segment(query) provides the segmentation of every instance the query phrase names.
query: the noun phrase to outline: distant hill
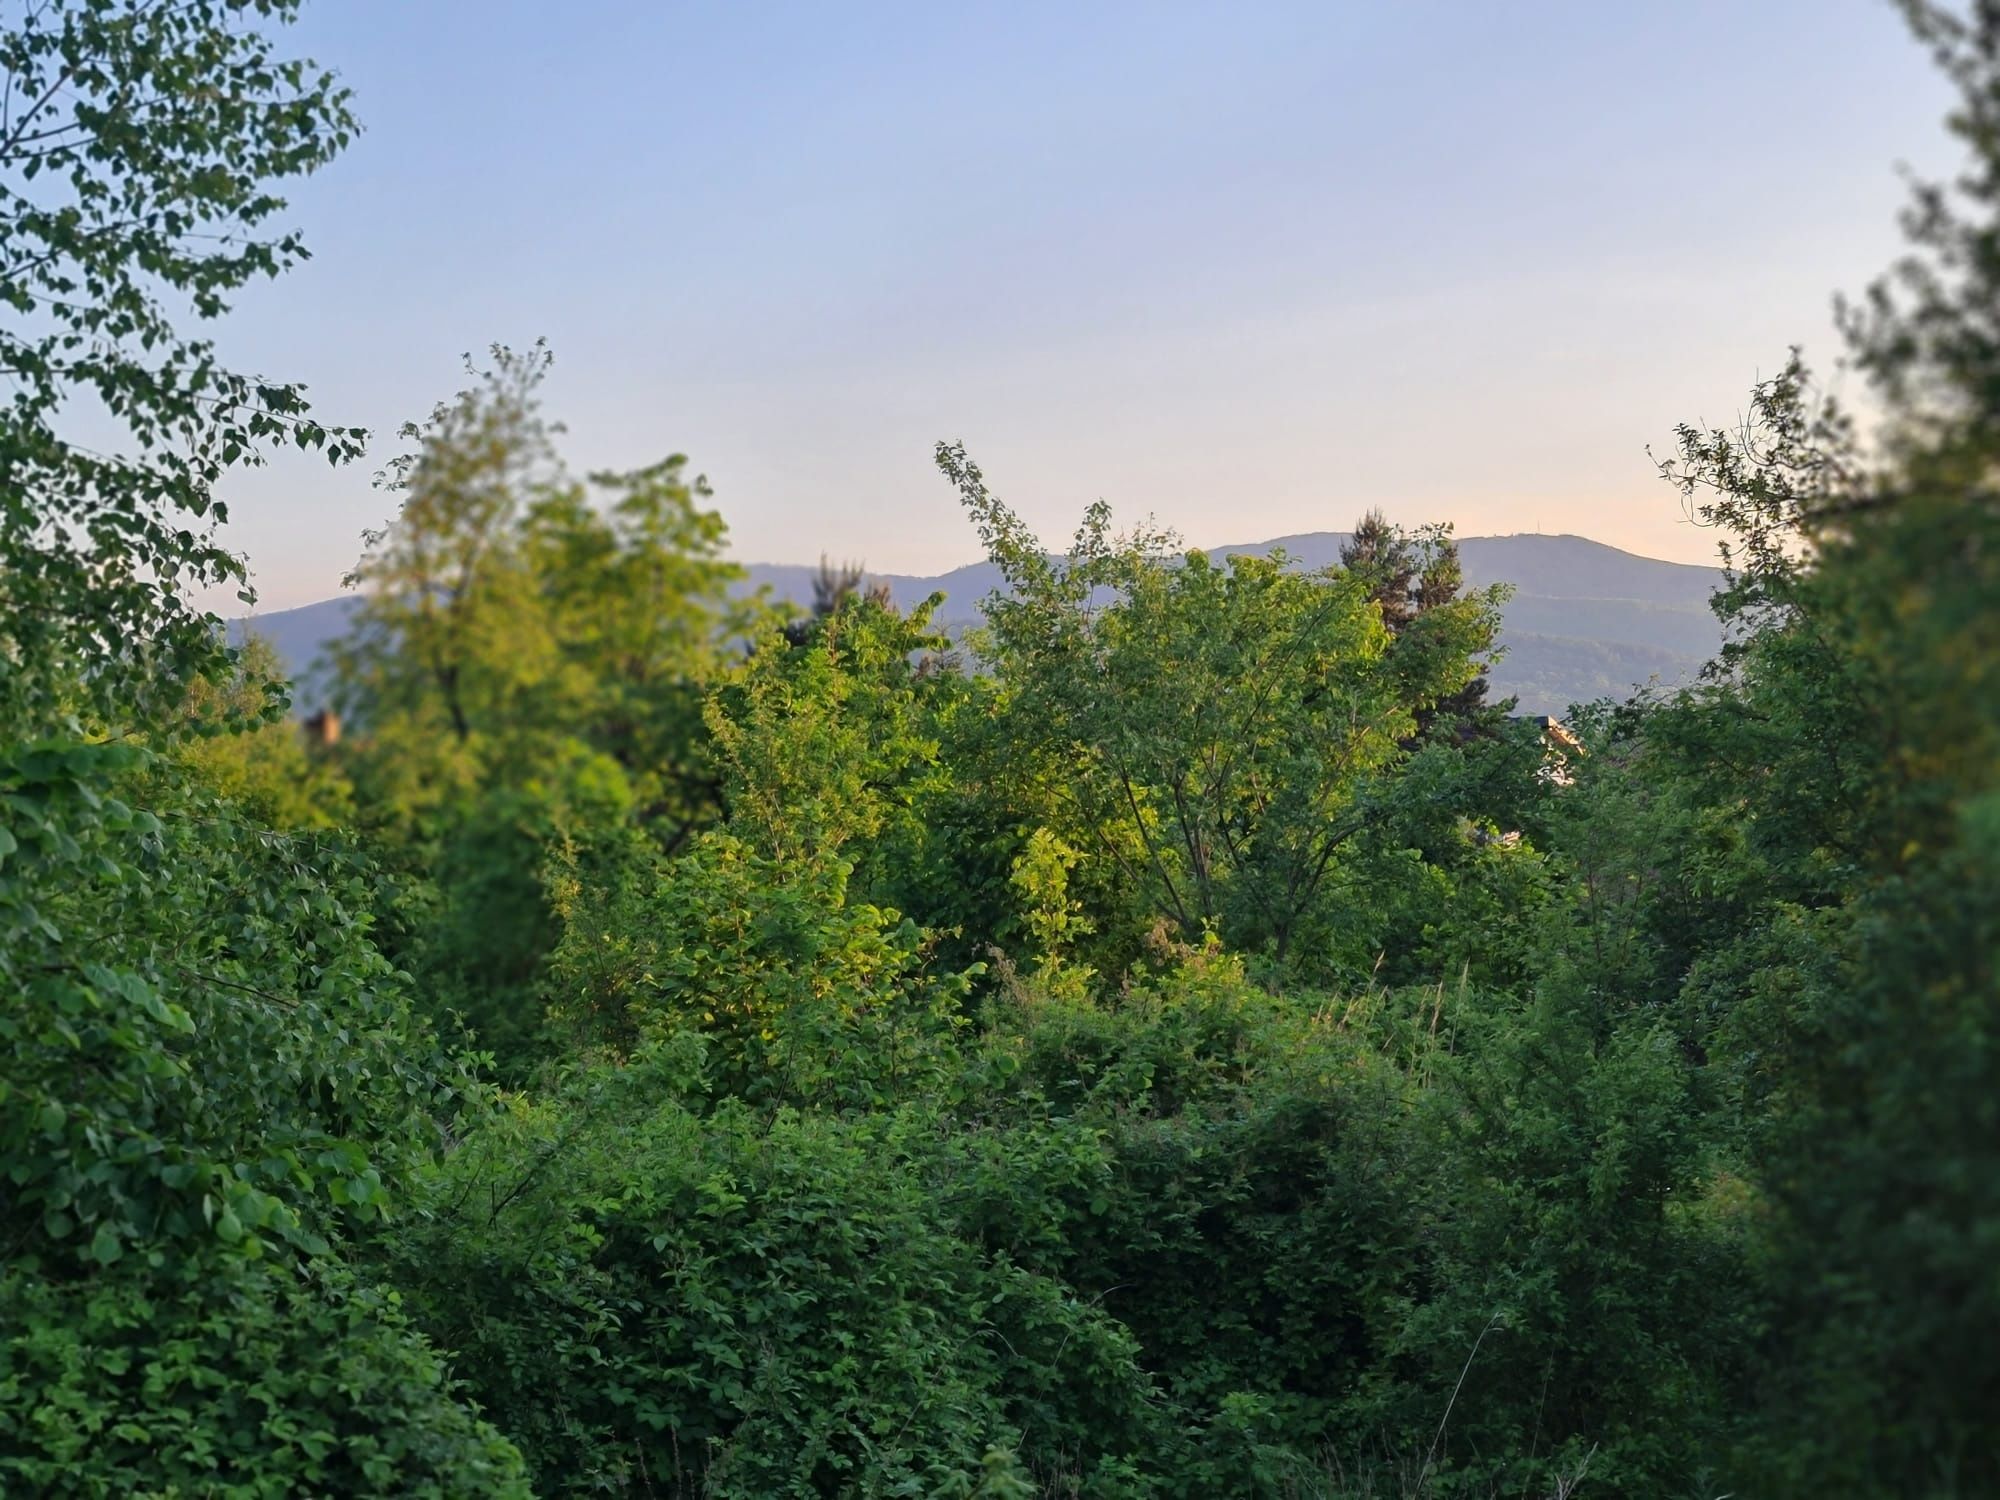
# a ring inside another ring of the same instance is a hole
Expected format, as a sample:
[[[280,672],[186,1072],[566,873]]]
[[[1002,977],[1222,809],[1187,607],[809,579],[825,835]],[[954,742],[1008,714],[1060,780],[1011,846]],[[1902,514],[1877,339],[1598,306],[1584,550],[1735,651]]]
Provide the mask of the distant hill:
[[[1718,649],[1722,636],[1707,601],[1722,582],[1719,569],[1658,561],[1574,535],[1523,535],[1460,538],[1460,557],[1468,585],[1511,583],[1516,592],[1505,608],[1502,641],[1508,653],[1490,677],[1494,697],[1517,696],[1521,713],[1560,715],[1573,703],[1625,696],[1653,681],[1669,685],[1689,680]],[[939,590],[947,595],[940,619],[949,628],[976,620],[979,602],[1002,585],[997,569],[983,561],[937,576],[872,574],[905,609]],[[1348,533],[1319,532],[1207,549],[1212,556],[1282,551],[1304,568],[1336,564]],[[753,564],[750,581],[800,605],[809,604],[816,565]]]
[[[1561,715],[1570,704],[1610,696],[1623,697],[1654,680],[1668,685],[1687,680],[1716,652],[1722,636],[1706,602],[1721,582],[1720,570],[1650,559],[1577,536],[1515,535],[1459,539],[1461,560],[1468,584],[1512,583],[1517,591],[1505,610],[1502,640],[1508,654],[1490,675],[1494,696],[1518,696],[1520,712]],[[341,634],[356,600],[348,596],[258,616],[247,623],[273,647],[300,682],[295,701],[304,712],[316,697],[308,671],[325,643]],[[939,622],[950,629],[975,622],[980,602],[1002,585],[997,569],[982,561],[936,576],[881,574],[870,579],[887,585],[894,603],[906,609],[938,590],[947,596]],[[1266,554],[1281,548],[1302,567],[1335,564],[1346,533],[1319,532],[1209,550],[1211,555]],[[814,564],[748,564],[749,585],[803,606],[811,601]]]
[[[262,613],[230,623],[231,639],[240,642],[247,628],[270,644],[294,681],[294,709],[302,714],[313,711],[312,669],[325,645],[345,633],[350,615],[359,601],[358,596],[350,594],[291,609]]]

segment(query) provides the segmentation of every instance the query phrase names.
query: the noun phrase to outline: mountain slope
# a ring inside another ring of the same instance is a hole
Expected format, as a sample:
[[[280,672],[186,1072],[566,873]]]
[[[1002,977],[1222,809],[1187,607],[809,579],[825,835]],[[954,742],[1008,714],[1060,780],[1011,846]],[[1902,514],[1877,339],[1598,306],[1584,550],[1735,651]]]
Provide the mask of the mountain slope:
[[[1494,696],[1518,696],[1520,713],[1562,714],[1571,703],[1627,694],[1654,681],[1670,685],[1690,679],[1720,644],[1720,631],[1706,603],[1721,581],[1719,570],[1645,558],[1579,536],[1514,535],[1460,539],[1460,557],[1469,585],[1509,582],[1517,590],[1505,608],[1502,641],[1507,653],[1490,674]],[[341,634],[356,601],[351,595],[237,622],[269,640],[300,682],[295,698],[304,712],[316,694],[306,674],[325,642]],[[980,602],[1003,584],[996,568],[982,561],[936,576],[872,574],[904,609],[939,591],[947,597],[939,621],[949,629],[976,622]],[[1265,554],[1280,548],[1302,567],[1336,564],[1345,533],[1321,532],[1211,549],[1212,555]],[[748,585],[802,606],[810,603],[816,567],[802,564],[750,564]]]

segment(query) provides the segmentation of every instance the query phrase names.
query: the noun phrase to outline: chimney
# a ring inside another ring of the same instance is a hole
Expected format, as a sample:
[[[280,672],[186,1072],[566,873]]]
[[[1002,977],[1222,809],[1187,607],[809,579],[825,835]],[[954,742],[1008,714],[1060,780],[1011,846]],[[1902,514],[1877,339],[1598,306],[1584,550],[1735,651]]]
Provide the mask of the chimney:
[[[323,708],[304,720],[303,727],[310,743],[322,747],[331,747],[339,742],[341,729],[339,717],[332,710]]]

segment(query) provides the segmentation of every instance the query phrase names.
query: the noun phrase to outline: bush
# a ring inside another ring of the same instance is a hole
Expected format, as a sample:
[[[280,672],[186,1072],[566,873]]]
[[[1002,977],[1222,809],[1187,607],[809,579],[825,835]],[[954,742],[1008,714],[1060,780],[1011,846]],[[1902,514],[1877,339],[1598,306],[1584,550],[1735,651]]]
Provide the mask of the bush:
[[[450,1158],[429,1186],[427,1211],[398,1241],[396,1267],[422,1323],[457,1352],[458,1368],[501,1426],[521,1443],[546,1493],[625,1487],[721,1495],[934,1494],[970,1483],[991,1447],[1018,1451],[1030,1466],[1111,1450],[1112,1467],[1134,1461],[1148,1432],[1147,1388],[1126,1333],[1055,1283],[985,1249],[957,1223],[970,1185],[1084,1178],[1102,1169],[1096,1141],[1085,1131],[1049,1137],[955,1136],[921,1107],[850,1117],[762,1111],[730,1098],[691,1108],[673,1095],[694,1092],[700,1046],[686,1037],[623,1068],[580,1073],[556,1101],[499,1117]]]

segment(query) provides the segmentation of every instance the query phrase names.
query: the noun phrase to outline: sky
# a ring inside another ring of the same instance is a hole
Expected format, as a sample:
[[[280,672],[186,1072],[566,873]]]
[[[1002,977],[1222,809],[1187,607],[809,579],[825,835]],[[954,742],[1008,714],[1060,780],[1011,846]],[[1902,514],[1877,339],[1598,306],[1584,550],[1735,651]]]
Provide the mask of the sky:
[[[1462,535],[1569,531],[1673,561],[1712,561],[1715,545],[1654,471],[1677,422],[1729,423],[1794,342],[1832,370],[1832,294],[1860,290],[1898,251],[1899,164],[1948,169],[1944,90],[1883,0],[1399,0],[1243,0],[1232,3],[675,3],[623,0],[314,0],[294,40],[351,86],[365,133],[334,165],[292,189],[289,215],[315,251],[307,267],[242,297],[219,338],[239,367],[308,384],[320,416],[377,432],[370,461],[336,472],[302,456],[226,480],[231,545],[247,553],[266,610],[327,598],[392,503],[369,479],[400,447],[394,432],[461,387],[465,352],[547,337],[557,360],[546,392],[573,469],[634,468],[679,451],[711,479],[740,560],[813,562],[823,551],[891,572],[938,572],[974,559],[978,544],[930,458],[937,439],[964,439],[996,491],[1056,544],[1094,498],[1207,546],[1347,527],[1370,505],[1407,524],[1450,520]]]

